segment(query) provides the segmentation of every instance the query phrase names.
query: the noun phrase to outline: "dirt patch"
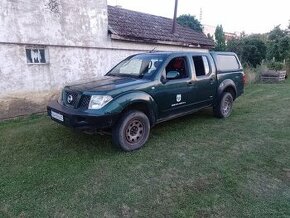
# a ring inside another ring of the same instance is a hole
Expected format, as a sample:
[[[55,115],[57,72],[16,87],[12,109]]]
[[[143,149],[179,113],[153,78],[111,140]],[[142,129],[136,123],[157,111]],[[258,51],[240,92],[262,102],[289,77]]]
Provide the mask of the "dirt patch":
[[[219,174],[215,173],[211,173],[211,174],[205,176],[201,176],[197,178],[197,179],[188,184],[187,185],[185,189],[190,191],[199,192],[203,192],[214,187],[220,180],[221,179]]]
[[[0,120],[8,119],[10,118],[14,118],[18,116],[28,115],[41,112],[45,112],[46,111],[46,107],[49,100],[56,99],[58,95],[56,91],[52,92],[38,93],[26,93],[24,94],[14,93],[13,96],[0,96]]]

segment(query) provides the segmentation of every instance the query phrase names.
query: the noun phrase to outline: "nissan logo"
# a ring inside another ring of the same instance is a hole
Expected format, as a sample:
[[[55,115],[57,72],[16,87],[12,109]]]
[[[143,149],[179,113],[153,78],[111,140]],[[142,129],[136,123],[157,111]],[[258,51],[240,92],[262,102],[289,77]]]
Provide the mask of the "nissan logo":
[[[68,103],[70,104],[73,100],[73,96],[72,95],[68,95],[67,100]]]

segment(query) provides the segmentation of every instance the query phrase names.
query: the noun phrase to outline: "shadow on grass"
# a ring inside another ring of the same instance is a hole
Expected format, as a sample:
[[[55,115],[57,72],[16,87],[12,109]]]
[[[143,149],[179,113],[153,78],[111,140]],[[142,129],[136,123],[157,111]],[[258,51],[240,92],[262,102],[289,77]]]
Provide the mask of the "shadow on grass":
[[[170,120],[166,121],[156,125],[153,129],[163,130],[163,128],[166,132],[166,128],[174,127],[179,126],[179,128],[182,127],[183,124],[186,123],[191,122],[189,123],[200,122],[204,122],[208,120],[211,120],[216,119],[213,115],[212,110],[211,108],[207,108],[196,112],[192,114],[180,117]]]
[[[86,152],[95,153],[114,154],[122,152],[120,148],[115,146],[112,142],[111,135],[92,134],[88,134],[68,128],[58,124],[54,123],[47,118],[47,121],[50,125],[44,127],[45,134],[47,138],[51,138],[47,141],[51,141],[50,144],[55,144],[60,147],[63,152],[65,151],[68,152],[68,151],[82,153],[88,153]],[[193,114],[171,120],[161,123],[157,125],[151,130],[153,134],[157,132],[164,132],[171,131],[172,128],[180,129],[184,125],[190,123],[195,123],[205,122],[214,119],[211,109],[204,109]],[[147,146],[152,142],[153,141],[149,140]]]
[[[110,135],[92,134],[88,134],[61,126],[60,127],[58,127],[62,129],[58,134],[53,134],[55,136],[55,140],[58,141],[62,141],[61,145],[64,149],[69,150],[74,150],[80,152],[85,152],[89,151],[92,152],[96,152],[113,153],[120,149],[113,146]],[[52,133],[56,131],[52,129]]]
[[[113,156],[122,153],[120,148],[113,145],[111,135],[87,134],[71,129],[51,121],[49,117],[42,115],[33,115],[26,118],[20,118],[10,121],[5,121],[1,123],[0,127],[3,134],[0,139],[3,148],[8,150],[13,145],[20,151],[26,149],[34,155],[39,155],[44,158],[47,154],[51,157],[56,156],[67,155],[75,153],[87,155],[98,155]],[[158,135],[159,140],[166,140],[166,132],[173,131],[176,129],[180,129],[189,124],[205,122],[214,119],[212,113],[212,109],[205,109],[193,114],[171,120],[157,125],[151,130],[152,132],[146,147],[156,147],[154,135]]]

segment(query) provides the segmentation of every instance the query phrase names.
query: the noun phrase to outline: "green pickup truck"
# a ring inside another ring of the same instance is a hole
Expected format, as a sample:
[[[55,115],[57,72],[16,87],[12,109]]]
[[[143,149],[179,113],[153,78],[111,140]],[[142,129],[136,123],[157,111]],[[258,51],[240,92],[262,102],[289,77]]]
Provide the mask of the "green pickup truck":
[[[245,76],[238,57],[234,53],[226,52],[154,52],[133,55],[120,62],[102,78],[79,84],[65,86],[58,101],[51,101],[47,107],[48,114],[53,120],[66,126],[81,130],[88,133],[102,131],[111,131],[113,143],[127,151],[138,149],[144,145],[148,139],[151,128],[158,123],[189,114],[204,108],[213,107],[214,115],[220,118],[225,118],[231,115],[234,100],[244,92]]]

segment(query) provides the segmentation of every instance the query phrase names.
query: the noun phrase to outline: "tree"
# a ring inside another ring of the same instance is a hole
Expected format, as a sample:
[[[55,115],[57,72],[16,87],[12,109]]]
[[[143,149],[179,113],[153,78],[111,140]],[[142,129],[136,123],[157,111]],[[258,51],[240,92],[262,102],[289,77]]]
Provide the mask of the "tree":
[[[203,31],[203,27],[201,23],[195,18],[196,17],[189,14],[182,14],[184,15],[179,16],[176,21],[181,25],[184,26],[188,27],[196,31],[201,32]]]
[[[276,26],[273,30],[268,33],[267,53],[267,59],[270,60],[274,59],[276,61],[283,61],[288,58],[289,58],[290,52],[290,38],[287,34],[287,32],[281,29],[279,24],[279,26]]]
[[[218,25],[216,28],[215,33],[215,41],[216,39],[215,46],[215,50],[218,51],[225,51],[226,49],[225,35],[223,29],[222,25]]]
[[[289,66],[289,72],[290,70],[290,37],[287,33],[287,30],[283,30],[279,27],[281,26],[277,26],[267,34],[259,34],[247,36],[245,35],[238,37],[240,38],[229,40],[227,43],[227,51],[231,51],[237,53],[241,60],[243,64],[247,63],[251,66],[255,67],[260,64],[263,59],[267,58],[268,61],[273,61],[274,64],[278,64],[286,60]]]
[[[281,29],[280,26],[280,25],[276,26],[275,26],[273,30],[270,31],[268,35],[268,39],[271,41],[276,41],[285,36],[286,36],[286,32]]]
[[[248,36],[245,36],[242,38],[233,39],[228,41],[227,46],[227,51],[235,52],[240,58],[243,64],[247,64],[253,67],[257,67],[256,66],[261,64],[262,60],[265,59],[267,50],[266,44],[263,35],[252,35]]]
[[[246,37],[246,35],[245,31],[243,31],[241,32],[239,37],[241,38]]]
[[[241,59],[243,46],[243,42],[242,38],[234,38],[230,39],[227,43],[227,47],[226,50],[231,52],[235,52]]]
[[[286,59],[289,58],[290,58],[290,38],[289,36],[285,36],[279,40],[279,50],[281,57],[281,61]]]
[[[250,65],[251,66],[256,67],[256,66],[261,64],[262,60],[266,58],[267,47],[265,43],[262,38],[258,35],[252,35],[244,38],[242,43],[243,45],[241,57],[244,63],[246,63]]]
[[[207,38],[208,38],[212,40],[214,40],[212,35],[209,33],[207,34]]]

